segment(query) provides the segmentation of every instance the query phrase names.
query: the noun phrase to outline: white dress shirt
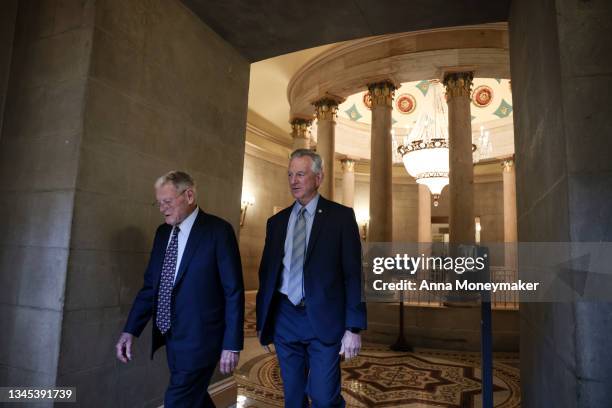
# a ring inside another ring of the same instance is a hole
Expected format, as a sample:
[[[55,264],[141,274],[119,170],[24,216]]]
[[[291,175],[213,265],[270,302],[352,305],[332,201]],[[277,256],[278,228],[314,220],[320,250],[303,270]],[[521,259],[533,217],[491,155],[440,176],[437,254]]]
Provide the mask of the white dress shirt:
[[[191,230],[195,221],[199,211],[199,207],[196,206],[195,210],[178,225],[180,229],[178,236],[178,249],[176,266],[173,283],[174,281],[175,283],[178,272],[179,267],[181,263],[182,258],[189,236]],[[168,240],[167,247],[169,246],[172,236],[173,229]]]

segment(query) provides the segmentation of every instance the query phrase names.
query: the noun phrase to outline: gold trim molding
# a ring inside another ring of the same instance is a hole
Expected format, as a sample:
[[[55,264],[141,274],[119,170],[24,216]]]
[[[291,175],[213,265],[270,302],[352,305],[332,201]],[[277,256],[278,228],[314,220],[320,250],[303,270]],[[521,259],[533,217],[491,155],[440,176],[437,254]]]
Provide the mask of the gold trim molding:
[[[354,173],[355,169],[355,160],[348,158],[344,158],[346,159],[341,159],[341,163],[342,169],[343,172]]]
[[[443,83],[446,90],[446,94],[448,98],[461,97],[465,97],[469,98],[471,94],[471,90],[474,76],[473,70],[468,72],[458,72],[446,73],[444,76]]]
[[[310,139],[311,135],[310,134],[310,127],[312,123],[312,120],[304,118],[293,118],[290,122],[292,128],[292,132],[291,134],[294,139]]]
[[[379,106],[383,106],[391,108],[395,91],[397,87],[393,82],[386,80],[388,81],[384,81],[368,84],[367,86],[371,97],[372,105],[372,109]]]
[[[313,102],[313,106],[315,107],[315,115],[317,120],[321,121],[325,120],[330,121],[335,121],[337,114],[338,106],[342,102],[338,99],[326,97]]]

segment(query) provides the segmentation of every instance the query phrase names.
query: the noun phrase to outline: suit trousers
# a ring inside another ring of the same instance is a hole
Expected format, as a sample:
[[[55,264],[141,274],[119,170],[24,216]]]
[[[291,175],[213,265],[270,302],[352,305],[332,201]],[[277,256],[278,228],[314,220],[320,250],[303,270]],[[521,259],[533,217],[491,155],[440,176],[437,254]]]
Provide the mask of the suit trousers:
[[[321,342],[315,335],[306,312],[307,306],[294,306],[285,295],[280,295],[277,304],[274,328],[274,343],[280,367],[284,390],[285,408],[302,408],[308,406],[308,396],[312,402],[312,408],[321,408],[344,407],[345,402],[341,395],[340,348],[340,342],[329,344]]]
[[[216,408],[208,392],[208,387],[216,366],[214,365],[196,369],[185,370],[178,367],[175,361],[175,353],[172,349],[171,329],[166,335],[166,349],[168,364],[170,371],[170,381],[164,397],[164,408]]]

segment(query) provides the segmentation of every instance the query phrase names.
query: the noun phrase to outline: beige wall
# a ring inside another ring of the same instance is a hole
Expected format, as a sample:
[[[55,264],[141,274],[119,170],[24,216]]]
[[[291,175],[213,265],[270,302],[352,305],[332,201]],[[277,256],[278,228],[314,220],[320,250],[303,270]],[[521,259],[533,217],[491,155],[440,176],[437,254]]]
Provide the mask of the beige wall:
[[[503,242],[503,186],[501,180],[474,184],[475,216],[480,216],[482,229],[481,234],[481,242]],[[418,189],[416,184],[407,184],[393,183],[393,220],[394,228],[393,233],[394,241],[416,242],[418,235]],[[356,181],[355,192],[355,212],[366,211],[369,207],[369,182],[361,180]],[[448,189],[444,188],[437,208],[432,205],[432,216],[443,216],[448,217],[449,213]],[[336,179],[336,201],[341,202],[342,196],[341,179]]]
[[[244,225],[240,230],[239,244],[243,266],[243,272],[246,290],[253,290],[258,288],[258,270],[264,245],[267,219],[273,215],[273,207],[276,206],[284,208],[293,202],[287,183],[287,166],[275,163],[247,154],[244,159],[243,190],[252,194],[255,200],[255,204],[248,208]]]

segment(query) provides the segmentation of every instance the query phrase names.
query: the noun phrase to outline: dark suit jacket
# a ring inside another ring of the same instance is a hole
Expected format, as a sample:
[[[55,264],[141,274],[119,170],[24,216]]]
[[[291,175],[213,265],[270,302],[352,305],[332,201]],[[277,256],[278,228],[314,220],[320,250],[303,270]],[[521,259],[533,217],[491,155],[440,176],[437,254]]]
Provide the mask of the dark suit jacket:
[[[136,297],[123,331],[139,336],[149,320],[153,318],[153,337],[151,359],[158,348],[166,344],[168,352],[172,352],[174,365],[181,369],[193,369],[214,364],[218,361],[222,349],[239,351],[243,346],[244,291],[240,256],[234,232],[230,224],[218,217],[205,213],[200,210],[190,232],[177,274],[172,296],[171,327],[167,341],[155,325],[159,285],[165,253],[172,227],[166,224],[161,225],[157,230],[148,266],[144,278],[144,285]]]
[[[361,299],[361,246],[359,232],[354,213],[352,209],[326,199],[320,195],[308,243],[304,265],[304,283],[306,311],[316,336],[325,343],[334,343],[340,341],[346,328],[351,327],[366,329],[366,308]],[[265,245],[259,271],[259,290],[257,294],[257,328],[260,332],[260,342],[265,345],[273,341],[273,298],[278,289],[282,273],[285,239],[292,205],[269,219],[267,225]]]

